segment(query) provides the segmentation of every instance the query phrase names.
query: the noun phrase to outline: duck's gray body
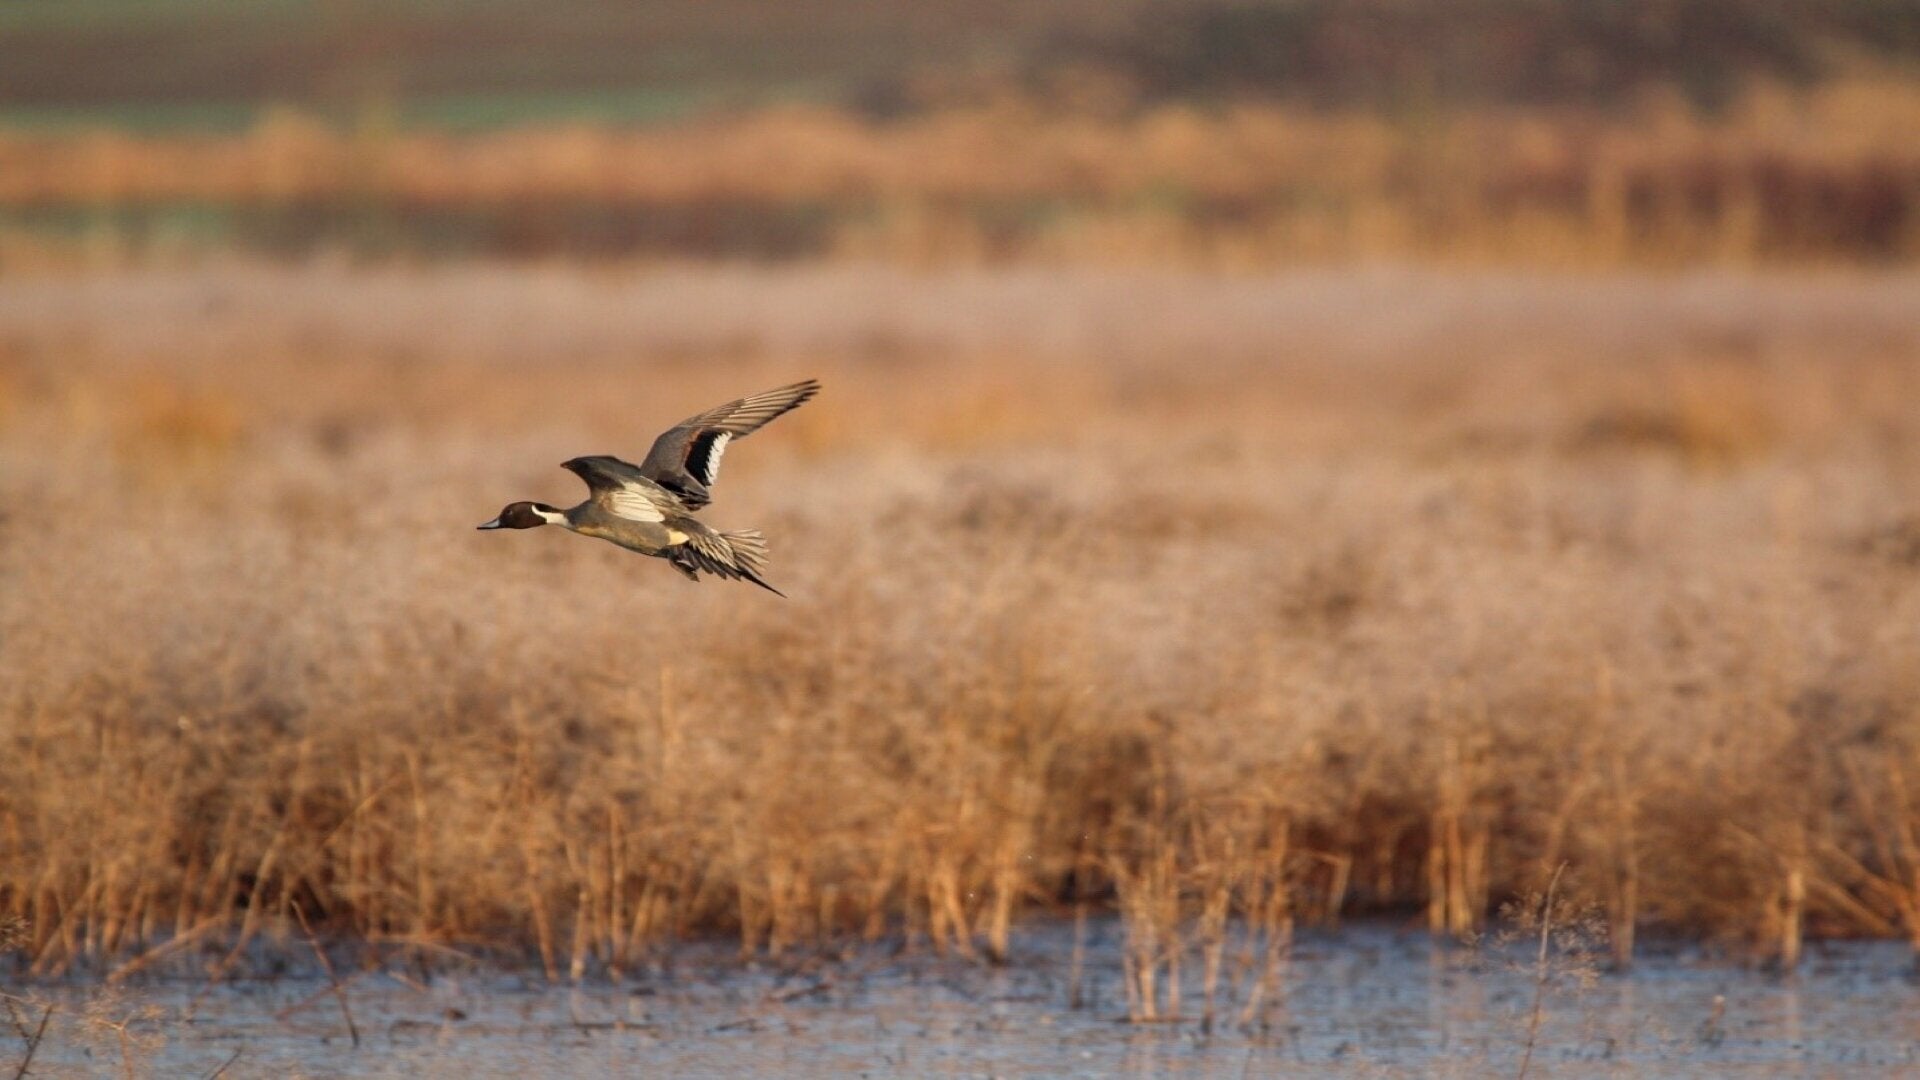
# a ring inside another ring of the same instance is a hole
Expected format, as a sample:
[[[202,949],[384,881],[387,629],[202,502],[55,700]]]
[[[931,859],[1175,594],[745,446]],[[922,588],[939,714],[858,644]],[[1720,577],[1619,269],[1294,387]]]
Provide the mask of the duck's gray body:
[[[607,541],[632,551],[651,556],[661,556],[674,546],[686,541],[691,532],[663,522],[642,522],[629,520],[603,511],[590,501],[565,511],[566,527],[579,534]]]
[[[513,503],[480,529],[526,528],[552,524],[647,555],[665,558],[693,581],[701,570],[721,577],[747,580],[776,593],[780,592],[762,578],[768,552],[763,538],[758,531],[718,532],[692,516],[694,511],[707,505],[727,442],[744,436],[814,396],[819,383],[811,380],[737,400],[691,418],[658,437],[641,466],[607,455],[574,458],[562,464],[590,486],[589,500],[564,511],[541,503]]]
[[[592,499],[563,512],[566,527],[579,534],[603,540],[642,554],[666,558],[691,579],[698,580],[698,571],[705,570],[723,577],[744,578],[778,593],[758,576],[765,563],[767,551],[763,537],[756,529],[721,533],[690,515],[681,499],[670,491],[641,477],[625,479],[626,491],[643,491],[648,504],[659,511],[659,520],[643,520],[607,509],[600,500]],[[597,459],[576,459],[566,466],[584,476],[594,467],[577,464],[589,460],[599,467],[605,466]]]

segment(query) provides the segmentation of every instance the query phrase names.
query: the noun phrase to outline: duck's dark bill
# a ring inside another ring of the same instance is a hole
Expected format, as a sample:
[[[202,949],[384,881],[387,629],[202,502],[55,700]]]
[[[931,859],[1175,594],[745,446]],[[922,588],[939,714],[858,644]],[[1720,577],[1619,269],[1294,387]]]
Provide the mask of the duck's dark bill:
[[[480,530],[492,530],[504,527],[498,517],[488,522],[478,525],[476,528]]]

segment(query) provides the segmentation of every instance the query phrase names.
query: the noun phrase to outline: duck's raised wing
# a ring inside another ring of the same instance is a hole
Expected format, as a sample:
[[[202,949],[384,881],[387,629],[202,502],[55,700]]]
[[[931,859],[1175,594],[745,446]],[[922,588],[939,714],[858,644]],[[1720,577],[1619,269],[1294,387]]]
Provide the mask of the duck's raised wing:
[[[607,513],[630,520],[644,522],[661,522],[670,514],[684,513],[687,509],[676,495],[648,478],[639,467],[615,457],[602,455],[575,458],[563,463],[563,467],[579,476],[589,487],[592,501]]]
[[[739,399],[695,415],[658,436],[638,471],[643,477],[673,492],[691,509],[698,509],[710,503],[710,489],[716,480],[724,452],[731,439],[742,438],[813,397],[821,387],[817,380],[811,379]]]

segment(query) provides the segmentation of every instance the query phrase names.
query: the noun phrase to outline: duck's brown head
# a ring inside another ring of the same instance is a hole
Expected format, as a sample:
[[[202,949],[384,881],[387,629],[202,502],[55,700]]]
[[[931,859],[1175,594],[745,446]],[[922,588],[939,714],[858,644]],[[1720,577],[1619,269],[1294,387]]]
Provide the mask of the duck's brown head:
[[[521,501],[507,505],[496,518],[476,527],[483,530],[500,529],[527,529],[553,523],[555,518],[547,515],[559,516],[561,512],[552,506],[540,503]]]

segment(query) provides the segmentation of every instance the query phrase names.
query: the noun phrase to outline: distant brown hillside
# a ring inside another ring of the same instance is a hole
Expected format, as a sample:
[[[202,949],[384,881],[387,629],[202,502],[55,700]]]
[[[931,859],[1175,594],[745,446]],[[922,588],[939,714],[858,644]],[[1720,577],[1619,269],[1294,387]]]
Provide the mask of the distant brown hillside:
[[[1920,3],[1913,0],[1607,0],[1456,0],[1444,4],[1408,0],[1232,0],[1220,3],[1147,5],[1112,29],[1067,28],[1037,59],[1036,71],[1072,66],[1096,68],[1146,98],[1276,95],[1328,103],[1404,104],[1412,101],[1607,104],[1656,87],[1678,88],[1700,106],[1723,106],[1755,79],[1805,83],[1833,75],[1855,60],[1913,57],[1920,52]]]
[[[264,101],[320,111],[379,96],[425,124],[475,126],[557,118],[634,119],[725,106],[806,99],[888,115],[952,105],[1011,81],[1048,94],[1068,94],[1091,77],[1132,103],[1252,97],[1329,104],[1403,105],[1409,102],[1613,103],[1655,87],[1677,88],[1699,105],[1722,106],[1754,79],[1808,82],[1871,63],[1909,63],[1920,50],[1920,0],[1610,0],[1464,0],[1443,4],[1385,0],[1057,0],[1040,6],[999,0],[824,0],[601,3],[596,0],[261,0],[175,0],[164,5],[113,0],[65,0],[0,6],[0,114],[42,122],[232,127]]]
[[[1265,265],[1372,257],[1567,264],[1675,263],[1906,262],[1920,251],[1920,89],[1903,82],[1837,83],[1812,91],[1756,90],[1716,119],[1669,100],[1614,112],[1570,107],[1479,107],[1394,119],[1363,109],[1319,110],[1274,103],[1207,108],[1167,105],[1107,117],[1012,101],[879,122],[842,109],[782,107],[653,127],[550,126],[457,135],[368,126],[343,130],[284,112],[240,135],[0,132],[0,240],[31,248],[77,243],[136,256],[212,248],[291,254],[342,246],[371,253],[802,258],[841,255],[941,262],[1045,260]]]

